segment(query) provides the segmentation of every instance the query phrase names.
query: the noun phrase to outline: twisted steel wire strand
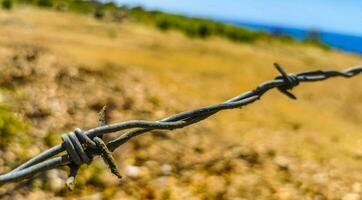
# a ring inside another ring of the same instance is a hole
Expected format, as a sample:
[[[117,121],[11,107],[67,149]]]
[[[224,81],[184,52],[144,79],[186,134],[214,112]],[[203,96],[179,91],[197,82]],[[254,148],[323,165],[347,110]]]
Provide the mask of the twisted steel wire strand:
[[[262,97],[269,90],[276,88],[284,94],[293,99],[297,98],[288,91],[302,82],[312,82],[319,81],[334,77],[342,77],[349,78],[357,75],[362,72],[362,65],[349,68],[342,71],[327,70],[323,71],[319,70],[299,73],[295,74],[288,74],[277,64],[275,64],[276,69],[282,74],[273,80],[262,83],[255,89],[247,92],[221,103],[179,113],[157,121],[133,120],[107,125],[103,124],[100,126],[83,132],[79,129],[75,130],[73,137],[69,137],[74,139],[74,135],[79,138],[80,146],[77,147],[82,147],[81,152],[74,148],[72,149],[67,148],[67,144],[66,140],[61,144],[53,147],[43,152],[11,171],[7,173],[0,175],[0,184],[17,181],[28,178],[40,172],[66,165],[71,166],[71,173],[70,177],[75,177],[81,163],[91,163],[86,161],[77,162],[72,154],[80,154],[85,153],[92,158],[97,155],[101,155],[114,173],[118,176],[113,170],[115,166],[113,158],[94,150],[95,146],[92,145],[97,137],[99,142],[103,140],[99,139],[105,134],[130,129],[134,129],[109,142],[102,148],[106,151],[113,151],[132,138],[149,131],[157,129],[171,130],[185,127],[203,120],[222,110],[238,108],[254,102]],[[55,156],[64,151],[68,153],[57,157]]]

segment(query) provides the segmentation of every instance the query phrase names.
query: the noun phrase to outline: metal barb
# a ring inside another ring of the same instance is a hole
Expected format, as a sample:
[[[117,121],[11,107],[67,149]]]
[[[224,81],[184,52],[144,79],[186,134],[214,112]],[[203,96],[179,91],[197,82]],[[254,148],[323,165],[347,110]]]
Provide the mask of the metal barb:
[[[163,130],[171,130],[185,127],[201,121],[223,110],[238,108],[252,103],[260,99],[269,90],[276,88],[284,94],[293,99],[297,98],[288,91],[295,87],[300,83],[320,81],[335,77],[340,77],[349,78],[357,75],[362,72],[362,65],[346,69],[342,71],[327,70],[323,71],[320,70],[316,71],[304,72],[296,74],[287,74],[283,68],[277,64],[274,65],[281,75],[270,81],[265,82],[261,84],[255,89],[241,94],[222,103],[203,107],[179,113],[157,121],[133,120],[106,125],[106,107],[102,109],[99,116],[99,126],[84,132],[77,128],[74,132],[63,137],[63,143],[47,150],[32,158],[10,172],[0,175],[0,185],[11,182],[18,181],[32,177],[38,173],[63,166],[67,165],[71,168],[69,177],[67,180],[67,186],[72,189],[74,180],[81,164],[86,163],[90,164],[94,156],[100,155],[115,175],[120,178],[121,176],[118,171],[114,159],[110,153],[131,139],[142,134],[156,129]],[[130,130],[106,144],[102,139],[103,135],[124,130]],[[66,151],[67,155],[54,156]]]
[[[280,72],[281,76],[276,77],[276,79],[282,79],[284,80],[286,84],[278,87],[278,90],[290,98],[296,100],[297,98],[295,95],[288,91],[288,90],[292,90],[293,88],[299,84],[298,78],[293,74],[289,74],[289,76],[285,71],[278,63],[274,63],[275,68]]]
[[[118,177],[120,180],[122,177],[118,170],[115,160],[112,155],[111,152],[101,138],[97,137],[96,136],[93,140],[96,144],[98,148],[99,153],[100,154],[104,161],[108,166],[112,173]],[[105,126],[107,123],[107,105],[105,105],[101,110],[99,113],[99,126]]]
[[[99,126],[103,126],[107,124],[106,118],[107,116],[106,117],[107,111],[107,105],[104,105],[106,106],[102,106],[104,107],[100,110],[98,118]]]
[[[70,173],[66,181],[66,185],[69,190],[74,190],[74,181],[77,174],[79,170],[80,166],[78,165],[76,165],[72,163],[71,162],[68,166],[70,167]]]
[[[70,167],[70,174],[66,182],[67,189],[73,190],[75,178],[80,167],[83,163],[90,164],[91,160],[94,155],[98,155],[102,157],[104,161],[108,166],[113,174],[115,174],[118,178],[122,178],[118,170],[114,159],[109,150],[107,146],[100,137],[91,138],[86,135],[78,128],[73,132],[67,135],[62,136],[64,146],[69,156],[72,161],[68,166]],[[98,123],[99,121],[99,127],[106,126],[106,106],[104,106],[99,113]]]
[[[99,153],[100,154],[104,161],[108,166],[112,173],[120,179],[122,179],[122,177],[118,170],[115,160],[112,155],[107,146],[103,141],[103,140],[98,137],[95,137],[94,140],[99,148],[98,149]]]

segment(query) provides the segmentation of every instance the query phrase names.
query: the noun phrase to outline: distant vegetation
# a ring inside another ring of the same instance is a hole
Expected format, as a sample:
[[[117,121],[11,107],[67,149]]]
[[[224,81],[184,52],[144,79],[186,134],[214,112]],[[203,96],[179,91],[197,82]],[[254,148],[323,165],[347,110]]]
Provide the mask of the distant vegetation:
[[[225,37],[231,40],[241,42],[252,42],[262,38],[269,38],[272,36],[264,32],[258,31],[251,31],[247,29],[235,26],[217,22],[210,20],[197,18],[193,18],[172,14],[165,13],[158,11],[146,11],[140,7],[136,7],[128,10],[129,15],[135,18],[140,21],[148,23],[154,25],[160,29],[165,31],[168,30],[178,30],[182,32],[191,37],[200,38],[206,38],[212,36],[218,36]],[[289,37],[283,36],[279,38],[291,41],[292,39]]]
[[[290,36],[282,35],[283,34],[276,35],[262,31],[254,31],[238,26],[219,22],[208,19],[196,18],[189,17],[157,11],[147,11],[140,7],[127,9],[128,15],[139,21],[144,22],[151,24],[164,31],[171,30],[177,30],[182,32],[188,36],[198,38],[207,38],[213,36],[218,36],[230,39],[230,40],[238,42],[254,42],[258,40],[277,40],[290,43],[293,42],[298,42]],[[305,43],[319,46],[323,48],[328,48],[328,46],[322,43],[315,37],[307,37],[309,38],[301,42]],[[312,35],[315,35],[314,31]]]
[[[1,3],[2,8],[6,10],[11,10],[13,6],[13,4],[12,0],[3,0]]]
[[[53,1],[51,0],[38,0],[37,3],[38,6],[43,7],[53,7]]]
[[[180,31],[190,37],[199,38],[204,39],[213,36],[223,37],[236,42],[254,42],[260,40],[276,40],[289,43],[298,42],[290,36],[279,34],[272,34],[261,31],[252,31],[248,29],[207,19],[195,18],[157,11],[149,11],[145,10],[141,7],[128,8],[123,6],[119,6],[112,2],[104,3],[97,1],[65,0],[61,1],[53,0],[17,0],[18,3],[32,4],[33,5],[43,7],[53,8],[59,11],[72,11],[87,14],[91,14],[98,19],[108,19],[119,22],[127,19],[136,20],[156,27],[163,31],[174,30]],[[315,45],[326,49],[328,46],[313,38],[309,38],[300,42]],[[11,0],[4,0],[3,3],[9,1]]]

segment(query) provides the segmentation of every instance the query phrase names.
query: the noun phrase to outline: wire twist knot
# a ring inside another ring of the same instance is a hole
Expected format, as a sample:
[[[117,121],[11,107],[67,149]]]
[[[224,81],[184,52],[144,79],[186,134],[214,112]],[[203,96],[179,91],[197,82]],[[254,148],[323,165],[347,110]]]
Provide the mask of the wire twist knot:
[[[299,85],[299,81],[300,82],[297,75],[293,74],[287,74],[285,71],[279,64],[275,63],[274,64],[274,65],[281,75],[276,77],[275,79],[278,80],[284,80],[284,85],[278,86],[278,90],[287,96],[292,99],[297,99],[295,95],[288,91]]]
[[[73,187],[72,184],[75,177],[79,168],[83,164],[90,164],[94,156],[97,155],[101,156],[110,169],[112,173],[118,177],[118,178],[122,178],[118,170],[114,159],[110,151],[107,146],[102,139],[98,137],[90,138],[83,132],[78,128],[74,132],[67,134],[62,135],[63,144],[72,162],[68,165],[71,169],[70,175],[67,182],[68,187],[71,188]]]
[[[92,156],[88,150],[87,152],[88,147],[93,149],[97,148],[95,143],[86,135],[79,129],[77,128],[73,133],[67,134],[62,135],[63,144],[69,156],[75,165],[82,165],[83,163],[90,164]]]

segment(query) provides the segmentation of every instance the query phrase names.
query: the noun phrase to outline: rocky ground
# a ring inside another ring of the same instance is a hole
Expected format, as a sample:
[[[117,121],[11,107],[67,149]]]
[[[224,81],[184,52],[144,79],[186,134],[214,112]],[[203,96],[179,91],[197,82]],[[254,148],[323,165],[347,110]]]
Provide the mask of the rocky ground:
[[[90,17],[25,8],[0,14],[1,33],[0,40],[0,134],[0,173],[6,172],[38,153],[61,142],[60,135],[78,128],[87,129],[97,126],[98,111],[107,104],[109,123],[134,119],[156,120],[184,110],[221,101],[257,86],[262,81],[273,78],[278,75],[271,66],[276,61],[283,63],[289,71],[295,71],[330,68],[340,69],[362,63],[362,57],[308,46],[267,43],[249,44],[236,44],[216,38],[208,40],[193,40],[174,32],[163,33],[146,26],[129,22],[121,24],[97,21]],[[89,166],[82,166],[74,191],[68,191],[64,186],[68,168],[43,173],[28,181],[2,186],[0,190],[0,199],[208,199],[231,199],[235,200],[252,199],[335,199],[356,200],[362,198],[361,150],[362,92],[361,76],[350,80],[339,79],[301,86],[295,91],[300,100],[292,101],[276,92],[267,95],[259,102],[239,110],[228,111],[199,124],[180,130],[170,132],[156,131],[132,140],[118,149],[114,154],[124,178],[120,181],[109,172],[101,159],[97,159]],[[113,138],[122,133],[107,135],[106,140]]]

